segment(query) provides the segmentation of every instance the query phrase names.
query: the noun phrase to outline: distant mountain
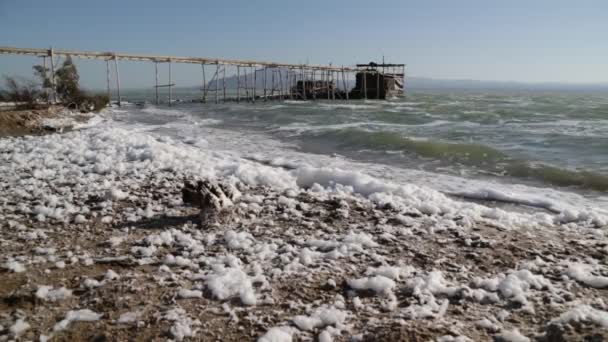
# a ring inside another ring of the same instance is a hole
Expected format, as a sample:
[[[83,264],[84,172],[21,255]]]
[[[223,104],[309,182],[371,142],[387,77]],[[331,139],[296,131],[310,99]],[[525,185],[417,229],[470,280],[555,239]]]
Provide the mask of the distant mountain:
[[[224,81],[227,89],[236,89],[239,78],[240,78],[240,85],[243,89],[245,85],[245,80],[247,80],[247,84],[250,89],[253,85],[253,78],[252,80],[253,73],[249,72],[247,74],[241,73],[240,77],[234,75],[226,77],[223,82],[221,76],[218,80],[218,85],[219,89],[223,89],[223,83]],[[275,88],[277,88],[282,80],[284,89],[287,89],[288,79],[288,69],[282,68],[277,68],[274,75],[275,81]],[[256,89],[263,89],[264,83],[264,71],[261,69],[256,72]],[[272,69],[267,69],[267,81],[267,89],[271,89],[272,79]],[[211,89],[215,89],[216,85],[215,80],[210,80],[206,85]],[[352,88],[355,83],[354,79],[347,80],[347,87]],[[340,78],[339,88],[342,88],[342,79]],[[300,75],[298,71],[297,74],[298,80]],[[293,72],[291,79],[293,83]],[[316,79],[320,79],[318,75]]]
[[[608,83],[586,84],[575,84],[551,82],[541,83],[532,83],[509,81],[488,81],[464,79],[438,79],[414,76],[410,77],[406,76],[405,85],[406,90],[411,89],[430,90],[434,89],[439,90],[480,90],[545,91],[592,91],[608,92]],[[281,68],[280,78],[278,72],[275,73],[275,83],[278,84],[281,79],[286,90],[287,88],[287,69]],[[235,75],[226,77],[225,82],[227,89],[236,89],[238,77]],[[240,76],[241,87],[244,87],[246,77],[249,88],[253,86],[252,73],[248,72],[246,76],[243,72]],[[263,89],[263,70],[257,70],[256,85],[256,89]],[[272,76],[271,69],[267,69],[267,89],[271,89],[271,82]],[[355,81],[351,74],[351,79],[347,81],[347,86],[350,88],[354,87]],[[210,89],[215,89],[215,81],[209,81],[207,85]],[[218,83],[219,89],[223,88],[221,76]],[[339,87],[342,88],[342,83],[340,79]]]

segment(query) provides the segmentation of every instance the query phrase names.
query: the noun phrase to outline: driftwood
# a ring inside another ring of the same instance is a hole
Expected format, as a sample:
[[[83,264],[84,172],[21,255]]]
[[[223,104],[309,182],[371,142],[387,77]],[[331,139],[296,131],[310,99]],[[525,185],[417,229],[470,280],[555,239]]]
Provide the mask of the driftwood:
[[[214,182],[207,180],[199,181],[195,184],[185,181],[182,190],[182,196],[183,202],[200,208],[200,220],[201,226],[205,228],[220,224],[227,223],[232,215],[233,200],[234,194],[231,186],[220,182]]]

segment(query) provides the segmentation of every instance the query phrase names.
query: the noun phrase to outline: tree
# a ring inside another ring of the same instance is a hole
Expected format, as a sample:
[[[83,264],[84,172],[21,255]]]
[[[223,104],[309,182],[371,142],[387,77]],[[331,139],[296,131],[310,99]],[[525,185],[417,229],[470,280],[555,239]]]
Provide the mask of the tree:
[[[51,80],[49,76],[50,72],[49,68],[42,65],[33,65],[34,75],[40,79],[42,83],[42,88],[51,88],[52,86]]]
[[[73,102],[77,104],[80,103],[83,94],[80,90],[79,85],[79,75],[77,69],[70,56],[67,56],[61,68],[58,69],[55,73],[56,87],[56,91],[58,95],[64,103],[69,103]]]
[[[67,56],[61,67],[55,71],[55,90],[60,102],[67,106],[79,109],[83,112],[93,110],[98,111],[106,107],[109,102],[109,98],[105,95],[100,95],[90,94],[79,87],[79,76],[77,68],[70,56]],[[35,76],[39,78],[44,88],[48,88],[52,87],[51,77],[52,73],[44,66],[38,64],[33,67]]]

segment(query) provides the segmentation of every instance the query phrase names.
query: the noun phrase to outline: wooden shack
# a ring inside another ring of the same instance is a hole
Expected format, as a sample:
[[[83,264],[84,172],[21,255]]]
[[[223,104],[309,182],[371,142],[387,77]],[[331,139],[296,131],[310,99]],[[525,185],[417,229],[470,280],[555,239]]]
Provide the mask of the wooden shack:
[[[386,99],[404,95],[404,74],[405,64],[378,64],[371,62],[367,64],[356,64],[361,70],[356,73],[355,86],[349,94],[349,98],[356,99]]]

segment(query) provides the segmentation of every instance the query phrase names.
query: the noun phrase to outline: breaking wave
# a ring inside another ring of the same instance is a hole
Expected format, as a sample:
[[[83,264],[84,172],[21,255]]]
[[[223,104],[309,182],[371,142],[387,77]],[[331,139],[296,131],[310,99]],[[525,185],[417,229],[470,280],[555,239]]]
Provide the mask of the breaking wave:
[[[411,154],[418,157],[474,167],[482,171],[498,175],[535,180],[556,186],[567,187],[572,186],[599,191],[608,191],[608,176],[592,172],[571,170],[515,158],[499,150],[482,144],[449,142],[424,139],[416,139],[404,136],[399,132],[376,131],[370,131],[354,128],[345,128],[343,129],[313,133],[316,139],[333,143],[342,149],[355,150],[360,149],[380,151],[398,151]]]

